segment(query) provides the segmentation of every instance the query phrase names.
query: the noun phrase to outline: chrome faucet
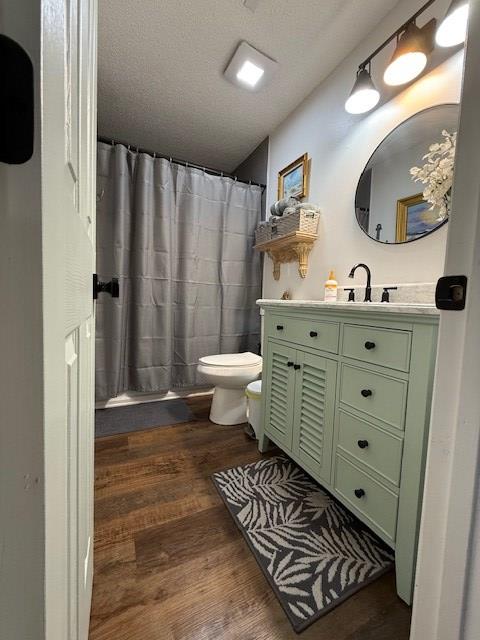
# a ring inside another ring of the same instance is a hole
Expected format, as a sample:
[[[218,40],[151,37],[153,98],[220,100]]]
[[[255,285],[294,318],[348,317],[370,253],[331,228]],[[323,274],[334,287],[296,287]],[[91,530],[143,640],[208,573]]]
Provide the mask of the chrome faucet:
[[[367,281],[366,285],[365,292],[364,302],[371,302],[371,273],[370,269],[366,264],[362,263],[358,263],[352,268],[349,274],[348,278],[353,278],[357,268],[361,267],[365,269],[367,276]]]

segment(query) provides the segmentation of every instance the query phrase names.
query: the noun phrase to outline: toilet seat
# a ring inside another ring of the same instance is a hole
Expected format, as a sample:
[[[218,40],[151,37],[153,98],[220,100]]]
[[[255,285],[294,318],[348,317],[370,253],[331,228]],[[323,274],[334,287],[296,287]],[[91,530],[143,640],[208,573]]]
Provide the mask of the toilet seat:
[[[234,368],[254,367],[262,363],[262,357],[250,352],[243,352],[245,353],[229,354],[222,354],[206,356],[199,359],[199,363],[205,367]]]

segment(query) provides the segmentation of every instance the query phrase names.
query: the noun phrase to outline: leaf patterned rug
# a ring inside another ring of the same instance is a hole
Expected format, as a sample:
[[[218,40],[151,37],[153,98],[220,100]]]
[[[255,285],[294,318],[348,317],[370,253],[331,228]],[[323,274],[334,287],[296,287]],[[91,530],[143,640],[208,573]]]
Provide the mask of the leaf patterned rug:
[[[360,589],[392,568],[393,564],[393,552],[337,501],[328,494],[291,460],[281,456],[226,470],[212,475],[215,485],[285,611],[295,631],[300,632]]]

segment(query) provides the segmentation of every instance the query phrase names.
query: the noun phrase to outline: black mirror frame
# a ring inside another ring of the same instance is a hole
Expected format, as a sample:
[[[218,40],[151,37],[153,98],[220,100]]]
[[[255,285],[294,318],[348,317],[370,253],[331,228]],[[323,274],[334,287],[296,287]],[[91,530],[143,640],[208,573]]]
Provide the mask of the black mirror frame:
[[[358,192],[361,180],[370,162],[377,151],[386,139],[395,131],[400,127],[420,114],[440,107],[457,106],[460,113],[460,103],[442,103],[421,110],[417,112],[397,125],[384,137],[371,154],[360,175],[355,192],[354,201],[354,206],[355,218],[358,226],[361,230],[370,240],[383,245],[395,246],[409,244],[429,236],[445,225],[449,219],[448,217],[437,225],[435,228],[419,237],[413,239],[400,242],[384,242],[373,237],[361,226],[358,218],[356,205]]]

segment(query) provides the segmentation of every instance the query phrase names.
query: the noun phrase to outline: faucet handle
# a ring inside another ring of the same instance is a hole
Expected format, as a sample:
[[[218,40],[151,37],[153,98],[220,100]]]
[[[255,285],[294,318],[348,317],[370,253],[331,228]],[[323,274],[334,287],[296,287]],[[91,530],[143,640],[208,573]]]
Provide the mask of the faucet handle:
[[[348,291],[349,293],[348,297],[348,301],[354,302],[355,300],[355,289],[353,288],[344,288],[344,291]]]
[[[391,287],[384,287],[382,293],[381,302],[390,302],[390,296],[389,291],[393,290],[397,290],[398,288],[397,286],[393,286]]]

